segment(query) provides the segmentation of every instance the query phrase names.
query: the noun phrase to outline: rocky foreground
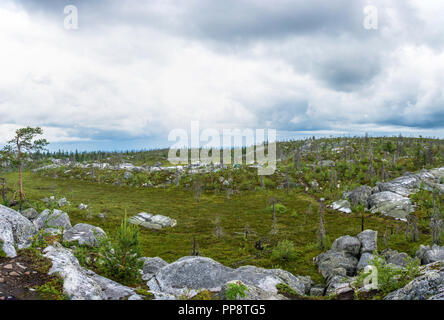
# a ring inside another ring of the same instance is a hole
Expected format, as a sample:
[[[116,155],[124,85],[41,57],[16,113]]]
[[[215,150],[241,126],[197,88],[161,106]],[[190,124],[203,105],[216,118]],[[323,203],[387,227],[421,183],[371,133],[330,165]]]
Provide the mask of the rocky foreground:
[[[289,299],[276,288],[283,284],[296,296],[303,298],[324,296],[339,299],[353,299],[356,293],[365,292],[366,288],[357,288],[354,284],[359,271],[364,269],[375,256],[378,251],[377,244],[377,231],[366,230],[356,236],[343,236],[333,242],[331,249],[315,257],[314,261],[325,280],[325,284],[314,284],[310,277],[295,275],[281,269],[265,269],[252,266],[244,266],[237,269],[232,269],[206,257],[184,257],[170,264],[158,257],[143,257],[144,266],[140,273],[154,299],[177,299],[184,296],[190,298],[205,290],[215,293],[220,299],[226,299],[227,287],[234,283],[242,283],[246,289],[245,300]],[[44,277],[57,275],[62,278],[64,295],[74,300],[139,300],[147,298],[134,289],[123,285],[99,275],[82,267],[70,248],[65,247],[56,242],[42,250],[42,255],[52,262],[48,274],[42,275],[38,274],[31,265],[25,265],[18,255],[18,251],[29,247],[42,231],[52,235],[61,235],[66,244],[96,246],[99,238],[107,235],[101,228],[82,223],[72,226],[68,214],[60,210],[45,210],[39,213],[30,208],[22,213],[0,205],[0,259],[11,259],[4,262],[0,261],[0,296],[7,297],[13,293],[1,291],[9,288],[5,283],[20,283],[19,279],[26,279],[30,284],[32,279],[48,280]],[[354,205],[361,204],[372,212],[379,212],[402,220],[415,208],[408,196],[421,188],[444,190],[444,167],[415,174],[408,174],[386,183],[380,183],[374,188],[363,186],[345,194],[343,200],[334,204],[334,208],[349,213],[350,203]],[[418,276],[403,287],[385,295],[386,300],[444,300],[444,247],[434,246],[421,246],[416,254],[422,265]],[[155,229],[174,226],[177,222],[166,217],[142,213],[132,218],[132,223]],[[408,254],[391,250],[385,250],[379,253],[384,259],[383,263],[401,269],[405,268],[409,258]]]
[[[380,213],[401,220],[405,220],[408,215],[414,211],[414,206],[408,196],[418,192],[422,188],[429,191],[436,190],[444,194],[444,167],[430,170],[424,170],[418,173],[408,173],[389,182],[380,182],[374,187],[362,186],[350,192],[344,193],[342,200],[332,203],[332,209],[347,213],[352,213],[351,205],[362,205],[364,208],[372,213]]]

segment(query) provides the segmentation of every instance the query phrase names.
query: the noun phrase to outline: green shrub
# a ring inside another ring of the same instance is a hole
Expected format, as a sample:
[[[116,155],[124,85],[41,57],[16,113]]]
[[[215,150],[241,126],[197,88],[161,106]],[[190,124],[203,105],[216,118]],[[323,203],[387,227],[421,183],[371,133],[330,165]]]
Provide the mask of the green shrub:
[[[98,253],[99,251],[98,265],[99,271],[105,275],[119,282],[127,284],[132,284],[137,283],[140,279],[139,269],[141,269],[143,265],[143,261],[140,261],[141,253],[139,238],[139,231],[138,227],[129,223],[128,222],[126,212],[125,216],[117,232],[115,241],[112,241],[108,238],[103,237],[99,241]]]
[[[240,298],[244,298],[246,297],[246,293],[244,292],[248,289],[247,288],[242,282],[238,282],[236,283],[231,283],[228,285],[228,289],[226,293],[226,298],[229,300],[235,300],[239,297]]]
[[[280,203],[276,203],[275,206],[276,213],[280,214],[284,213],[288,210],[285,206]],[[273,205],[272,205],[267,208],[268,211],[273,212]]]
[[[2,240],[0,238],[0,258],[5,258],[6,256],[6,254],[3,249],[3,244],[4,244]]]
[[[378,285],[378,291],[384,296],[389,293],[402,288],[419,275],[420,271],[419,268],[420,264],[419,260],[410,258],[405,268],[398,268],[385,262],[385,259],[375,253],[375,257],[369,261],[369,265],[376,267],[378,274],[377,273]],[[359,273],[355,281],[355,286],[362,287],[364,282],[365,278],[369,276],[371,272],[366,272],[362,269]]]
[[[272,260],[286,262],[291,261],[297,258],[297,252],[294,245],[294,243],[288,240],[284,240],[279,242],[277,246],[273,249],[272,254]]]

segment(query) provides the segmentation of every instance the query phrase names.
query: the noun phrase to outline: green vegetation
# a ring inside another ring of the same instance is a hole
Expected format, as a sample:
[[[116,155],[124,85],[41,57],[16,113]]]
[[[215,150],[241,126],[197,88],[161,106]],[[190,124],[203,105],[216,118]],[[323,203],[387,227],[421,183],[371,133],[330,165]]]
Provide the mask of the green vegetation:
[[[294,245],[291,241],[287,240],[284,240],[279,242],[277,246],[273,249],[272,256],[271,255],[272,260],[283,262],[288,262],[292,261],[296,259],[298,254],[296,249]]]
[[[243,284],[240,282],[236,283],[230,283],[228,284],[228,288],[226,292],[226,298],[229,300],[235,300],[238,298],[242,298],[246,297],[246,293],[245,292],[247,289],[247,287]]]
[[[39,212],[49,206],[40,200],[53,195],[57,200],[64,196],[73,204],[60,208],[69,214],[73,225],[82,222],[100,227],[106,231],[114,245],[126,210],[129,217],[142,212],[166,215],[178,221],[177,226],[156,231],[140,228],[139,235],[141,256],[158,256],[170,263],[191,253],[194,238],[199,245],[199,254],[211,258],[230,267],[249,265],[267,268],[280,267],[294,274],[309,275],[317,283],[324,281],[312,261],[320,252],[329,248],[330,241],[346,234],[355,235],[360,233],[363,219],[366,229],[378,230],[378,246],[414,254],[420,243],[432,243],[430,220],[434,212],[433,193],[424,189],[410,197],[417,205],[415,213],[418,232],[414,238],[410,235],[406,238],[406,223],[364,211],[361,204],[352,204],[353,213],[349,215],[330,210],[327,205],[342,197],[343,193],[361,185],[375,186],[376,182],[395,178],[405,173],[444,165],[444,142],[436,139],[395,137],[389,138],[363,138],[310,139],[303,141],[286,141],[278,144],[278,170],[271,176],[259,177],[256,169],[242,166],[224,168],[197,175],[186,169],[181,173],[174,170],[132,172],[130,177],[124,178],[125,170],[115,170],[69,166],[42,170],[35,173],[29,170],[22,172],[27,198],[23,207],[35,207]],[[36,161],[29,164],[29,169],[51,163],[48,158],[76,160],[85,164],[94,161],[106,162],[112,165],[126,162],[148,166],[158,163],[168,165],[167,150],[117,153],[35,153],[29,156]],[[83,265],[99,272],[99,254],[89,248],[77,247],[75,254]],[[6,195],[9,201],[19,189],[19,179],[13,168],[0,174],[8,181]],[[439,208],[444,198],[439,194],[434,205]],[[77,209],[79,203],[88,203],[89,210]],[[273,215],[270,199],[275,199],[275,211]],[[320,198],[325,198],[324,208],[320,209]]]
[[[400,268],[386,263],[384,258],[376,254],[375,254],[374,258],[369,261],[369,265],[374,266],[377,271],[377,281],[378,293],[376,298],[382,298],[389,293],[394,291],[403,287],[420,274],[420,260],[410,258],[405,268]],[[358,275],[355,281],[355,286],[360,287],[364,286],[364,281],[372,272],[365,272],[363,269]]]
[[[37,292],[41,294],[42,298],[50,300],[70,300],[68,296],[67,295],[63,293],[63,279],[58,277],[55,278],[42,285],[35,288]]]

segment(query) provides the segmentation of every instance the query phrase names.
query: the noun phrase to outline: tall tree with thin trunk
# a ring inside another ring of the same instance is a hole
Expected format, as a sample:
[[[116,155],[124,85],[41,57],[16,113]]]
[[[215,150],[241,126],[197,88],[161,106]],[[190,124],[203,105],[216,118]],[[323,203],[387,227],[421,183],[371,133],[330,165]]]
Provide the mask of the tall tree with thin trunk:
[[[31,153],[43,150],[48,144],[47,139],[36,139],[36,137],[43,134],[43,130],[39,127],[34,128],[30,127],[27,127],[16,130],[16,134],[12,140],[8,141],[8,143],[3,150],[8,153],[11,157],[12,163],[18,167],[19,173],[19,184],[20,206],[20,211],[24,199],[23,184],[23,166],[27,160],[27,156]]]

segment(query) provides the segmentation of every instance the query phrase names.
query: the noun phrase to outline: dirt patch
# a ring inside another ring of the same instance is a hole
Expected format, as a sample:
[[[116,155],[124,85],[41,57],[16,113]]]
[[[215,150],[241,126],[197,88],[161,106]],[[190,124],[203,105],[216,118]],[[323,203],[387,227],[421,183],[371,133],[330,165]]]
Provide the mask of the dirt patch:
[[[39,300],[44,299],[34,288],[45,284],[55,279],[56,278],[41,272],[29,255],[21,255],[15,258],[0,258],[0,300]]]

